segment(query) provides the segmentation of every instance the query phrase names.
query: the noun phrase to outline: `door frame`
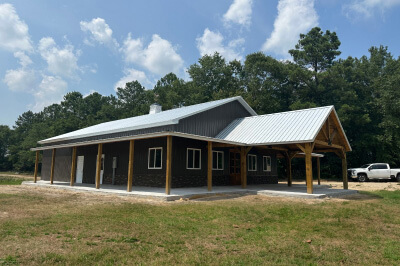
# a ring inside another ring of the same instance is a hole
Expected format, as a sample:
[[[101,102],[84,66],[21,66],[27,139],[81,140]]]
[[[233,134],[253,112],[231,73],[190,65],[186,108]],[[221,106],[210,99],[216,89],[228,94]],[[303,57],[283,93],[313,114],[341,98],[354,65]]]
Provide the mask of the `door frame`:
[[[241,154],[239,149],[235,148],[236,149],[230,149],[229,152],[229,169],[230,181],[231,185],[241,185]]]

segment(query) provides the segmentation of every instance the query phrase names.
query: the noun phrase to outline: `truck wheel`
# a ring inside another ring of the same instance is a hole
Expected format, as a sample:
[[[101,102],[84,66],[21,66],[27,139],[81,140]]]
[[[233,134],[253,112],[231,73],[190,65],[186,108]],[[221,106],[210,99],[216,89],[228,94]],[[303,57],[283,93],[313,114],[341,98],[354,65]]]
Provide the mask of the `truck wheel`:
[[[397,178],[396,176],[397,182],[399,182],[400,184],[400,174],[397,174]]]
[[[366,175],[364,174],[359,174],[357,179],[358,179],[359,182],[366,182],[368,179]]]

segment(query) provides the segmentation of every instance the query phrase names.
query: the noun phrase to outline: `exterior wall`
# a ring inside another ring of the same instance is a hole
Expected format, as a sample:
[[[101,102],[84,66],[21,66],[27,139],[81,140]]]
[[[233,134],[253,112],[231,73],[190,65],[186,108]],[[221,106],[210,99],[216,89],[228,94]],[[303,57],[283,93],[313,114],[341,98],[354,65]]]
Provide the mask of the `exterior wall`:
[[[184,187],[198,187],[207,185],[207,142],[203,141],[177,137],[172,137],[172,179],[171,188]],[[167,137],[135,140],[134,149],[133,186],[165,187],[166,161],[166,147]],[[129,149],[129,141],[120,142],[103,144],[103,153],[105,157],[104,165],[103,184],[112,184],[112,165],[113,157],[117,157],[117,167],[115,173],[115,185],[127,185]],[[248,184],[254,184],[277,183],[277,161],[275,152],[253,148],[248,154],[257,154],[257,172],[248,171]],[[83,183],[95,184],[97,152],[97,145],[90,145],[77,147],[77,156],[84,156]],[[54,181],[69,181],[70,177],[72,153],[72,148],[65,148],[56,150],[56,159]],[[213,150],[224,151],[224,166],[223,170],[213,170],[213,186],[231,185],[231,180],[229,172],[229,152],[230,148],[214,148]],[[162,147],[162,169],[148,169],[148,149],[156,147]],[[201,169],[197,170],[186,168],[187,148],[201,149]],[[52,150],[45,150],[43,153],[42,168],[42,180],[49,180],[51,163],[51,156]],[[271,172],[263,172],[262,167],[262,155],[271,156],[272,167]]]
[[[62,181],[69,182],[70,178],[72,159],[72,148],[63,148],[56,150],[55,162],[54,171],[54,181]],[[51,168],[52,150],[44,150],[43,153],[42,161],[41,180],[45,180],[50,181]]]
[[[248,185],[253,184],[274,184],[278,183],[277,162],[276,152],[272,150],[267,150],[252,148],[248,154],[253,154],[257,156],[257,170],[255,171],[247,171],[247,183]],[[263,156],[271,156],[271,171],[263,171]],[[248,158],[247,160],[247,170],[248,170]]]

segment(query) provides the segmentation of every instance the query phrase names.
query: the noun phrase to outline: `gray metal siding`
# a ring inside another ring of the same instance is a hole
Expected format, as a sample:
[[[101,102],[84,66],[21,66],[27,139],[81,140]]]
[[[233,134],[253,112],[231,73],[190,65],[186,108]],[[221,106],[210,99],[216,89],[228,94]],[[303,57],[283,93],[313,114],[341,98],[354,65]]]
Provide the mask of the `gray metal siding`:
[[[226,127],[234,120],[238,118],[242,118],[251,115],[237,100],[232,102],[228,103],[206,111],[183,119],[176,126],[175,130],[179,132],[203,136],[214,137]]]
[[[54,181],[62,181],[69,182],[70,178],[72,158],[72,148],[62,148],[60,149],[56,149],[55,163],[54,168]],[[52,150],[44,150],[43,152],[42,161],[41,180],[50,181],[51,168]]]

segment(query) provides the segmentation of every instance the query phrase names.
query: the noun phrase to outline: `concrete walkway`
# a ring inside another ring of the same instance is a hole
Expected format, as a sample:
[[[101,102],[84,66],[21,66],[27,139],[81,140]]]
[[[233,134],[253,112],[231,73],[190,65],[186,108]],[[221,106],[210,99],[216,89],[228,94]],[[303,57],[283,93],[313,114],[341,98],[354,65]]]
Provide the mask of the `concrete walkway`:
[[[140,197],[157,200],[170,201],[188,198],[196,198],[223,195],[260,195],[285,197],[312,198],[339,197],[357,193],[356,190],[333,189],[326,185],[314,185],[314,194],[307,194],[306,189],[306,185],[300,184],[294,184],[290,187],[285,184],[248,185],[246,189],[243,189],[239,186],[214,186],[211,192],[207,191],[207,187],[183,188],[171,188],[171,195],[165,195],[165,188],[143,187],[133,187],[131,192],[126,192],[126,186],[110,185],[102,184],[100,189],[96,189],[94,184],[77,184],[71,187],[68,182],[61,182],[55,181],[52,186],[49,181],[39,181],[35,183],[32,181],[25,181],[21,184],[31,186],[48,187],[76,191],[80,191],[96,193],[115,194],[122,196],[127,196]]]

